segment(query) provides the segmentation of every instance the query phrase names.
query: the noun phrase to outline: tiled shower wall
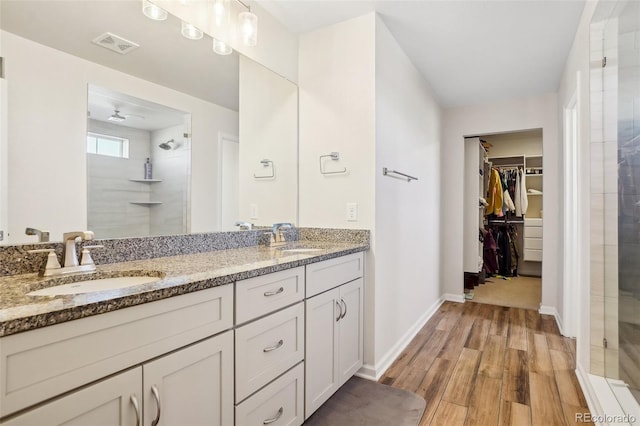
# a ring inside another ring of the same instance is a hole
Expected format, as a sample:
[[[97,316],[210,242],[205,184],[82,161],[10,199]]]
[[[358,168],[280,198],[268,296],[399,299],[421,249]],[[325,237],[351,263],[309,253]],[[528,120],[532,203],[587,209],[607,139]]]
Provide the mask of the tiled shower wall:
[[[590,208],[591,226],[590,236],[591,272],[591,330],[590,373],[617,379],[619,354],[618,335],[618,193],[617,174],[618,110],[618,28],[616,20],[611,20],[592,23],[590,56],[591,156]],[[601,62],[606,56],[606,66]],[[605,337],[607,344],[606,350],[604,342]]]

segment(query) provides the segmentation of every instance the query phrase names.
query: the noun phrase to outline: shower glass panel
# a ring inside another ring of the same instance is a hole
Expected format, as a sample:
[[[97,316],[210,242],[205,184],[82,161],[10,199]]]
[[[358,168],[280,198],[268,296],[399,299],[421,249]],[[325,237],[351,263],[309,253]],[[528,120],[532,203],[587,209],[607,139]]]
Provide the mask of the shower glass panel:
[[[629,413],[640,401],[640,1],[619,2],[605,28],[604,35],[605,54],[612,78],[604,80],[603,106],[606,110],[608,105],[617,110],[616,115],[605,115],[605,135],[607,116],[618,118],[610,122],[614,130],[609,141],[605,136],[605,142],[616,143],[617,157],[612,155],[610,161],[604,155],[605,177],[617,175],[617,186],[610,190],[617,195],[617,206],[612,196],[610,207],[607,203],[607,194],[605,194],[605,231],[607,227],[606,209],[617,209],[617,244],[605,245],[605,300],[618,301],[613,304],[605,303],[605,334],[608,340],[608,348],[605,352],[605,372],[611,387],[623,408]],[[617,258],[617,262],[606,262]]]

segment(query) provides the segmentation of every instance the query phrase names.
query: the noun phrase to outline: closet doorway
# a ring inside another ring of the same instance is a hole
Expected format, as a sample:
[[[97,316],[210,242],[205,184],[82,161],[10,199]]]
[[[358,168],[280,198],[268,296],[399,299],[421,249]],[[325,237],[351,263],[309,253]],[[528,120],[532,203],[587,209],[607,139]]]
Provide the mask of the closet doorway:
[[[524,131],[477,136],[465,138],[465,263],[465,298],[480,303],[539,310],[541,301],[542,279],[543,177],[542,128]]]

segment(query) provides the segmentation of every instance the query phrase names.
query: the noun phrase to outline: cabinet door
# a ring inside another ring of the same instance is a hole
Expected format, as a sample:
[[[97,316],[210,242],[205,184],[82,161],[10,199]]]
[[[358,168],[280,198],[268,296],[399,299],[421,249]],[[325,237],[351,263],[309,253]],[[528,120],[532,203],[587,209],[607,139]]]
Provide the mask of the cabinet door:
[[[144,425],[150,425],[159,417],[158,426],[181,425],[208,425],[233,425],[233,334],[231,330],[221,334],[143,365],[144,417]]]
[[[337,356],[338,344],[338,323],[341,311],[339,304],[339,288],[314,296],[306,301],[306,331],[305,384],[305,420],[329,398],[339,387],[339,372]]]
[[[48,425],[83,426],[89,425],[96,426],[118,425],[123,426],[133,426],[139,424],[136,419],[141,419],[142,402],[140,398],[142,387],[142,370],[138,367],[92,385],[29,411],[2,424],[6,426]]]
[[[343,384],[353,376],[363,365],[363,280],[361,278],[340,287],[340,300],[343,310],[342,317],[338,323],[339,327],[339,373],[340,377],[339,386]]]

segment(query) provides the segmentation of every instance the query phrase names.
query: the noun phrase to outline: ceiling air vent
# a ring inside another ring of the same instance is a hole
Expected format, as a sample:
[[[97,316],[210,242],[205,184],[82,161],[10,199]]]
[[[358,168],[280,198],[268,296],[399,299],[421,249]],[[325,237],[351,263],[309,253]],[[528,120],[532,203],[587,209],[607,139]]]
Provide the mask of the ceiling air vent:
[[[121,54],[125,54],[139,47],[139,45],[133,42],[127,40],[112,33],[107,32],[92,40],[92,42],[98,45],[118,53]]]

